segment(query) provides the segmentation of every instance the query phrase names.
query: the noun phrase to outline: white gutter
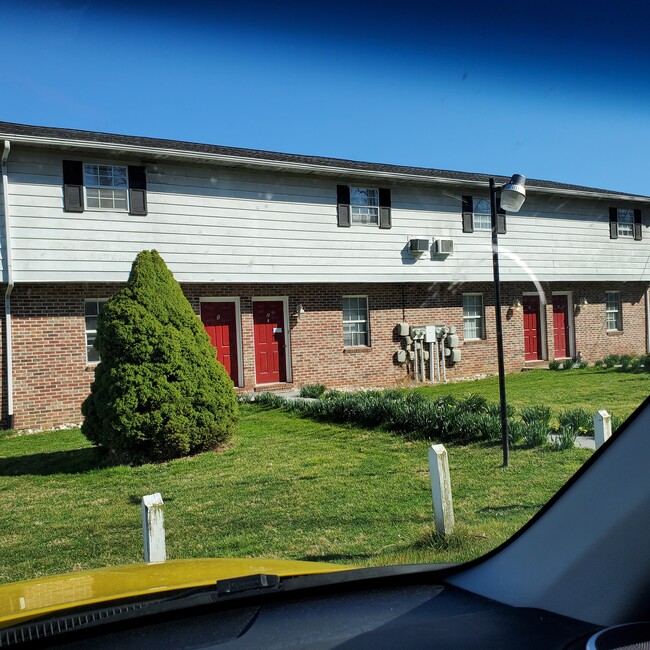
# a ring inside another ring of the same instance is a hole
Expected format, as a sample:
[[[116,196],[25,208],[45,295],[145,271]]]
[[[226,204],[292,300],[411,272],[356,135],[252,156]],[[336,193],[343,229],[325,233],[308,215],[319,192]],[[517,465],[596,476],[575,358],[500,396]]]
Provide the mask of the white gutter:
[[[7,285],[5,295],[6,350],[7,376],[7,399],[8,425],[10,429],[14,427],[13,380],[13,361],[12,338],[11,305],[11,295],[14,285],[9,207],[7,160],[12,146],[9,140],[5,140],[1,158],[3,201],[3,215],[5,231],[5,257],[7,268]]]
[[[471,186],[488,189],[489,181],[466,180],[416,174],[373,170],[355,169],[344,166],[340,167],[311,163],[271,160],[242,156],[203,152],[185,151],[177,149],[126,144],[77,140],[64,138],[7,134],[14,143],[21,143],[29,145],[96,150],[116,151],[134,154],[141,157],[148,156],[163,158],[175,158],[235,166],[242,166],[281,170],[296,173],[319,174],[353,177],[373,177],[401,181],[406,181],[455,187]],[[650,203],[650,197],[604,192],[541,187],[533,185],[529,182],[526,187],[527,191],[534,193],[559,195],[571,197],[586,197],[600,199],[633,201],[639,203]]]

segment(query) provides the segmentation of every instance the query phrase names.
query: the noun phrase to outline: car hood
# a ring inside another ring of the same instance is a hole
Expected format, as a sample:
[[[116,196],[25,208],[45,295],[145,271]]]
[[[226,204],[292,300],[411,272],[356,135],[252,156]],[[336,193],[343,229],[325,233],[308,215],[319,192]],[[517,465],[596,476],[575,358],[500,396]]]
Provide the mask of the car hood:
[[[30,619],[56,613],[70,608],[174,590],[212,585],[219,580],[264,573],[284,577],[334,572],[353,568],[339,565],[311,562],[253,558],[247,559],[213,559],[173,560],[160,563],[127,565],[52,576],[0,585],[0,628],[15,625]]]

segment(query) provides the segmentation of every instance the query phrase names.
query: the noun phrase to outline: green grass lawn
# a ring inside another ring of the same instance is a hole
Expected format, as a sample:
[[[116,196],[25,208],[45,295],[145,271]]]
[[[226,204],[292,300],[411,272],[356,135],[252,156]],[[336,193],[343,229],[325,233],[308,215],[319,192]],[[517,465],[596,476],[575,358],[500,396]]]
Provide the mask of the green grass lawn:
[[[590,369],[581,370],[556,371],[534,370],[506,375],[506,387],[507,401],[518,409],[524,406],[539,404],[550,406],[556,415],[562,409],[582,407],[594,412],[603,408],[623,418],[628,417],[650,393],[650,373],[625,373],[612,370]],[[495,402],[499,401],[498,376],[478,380],[457,382],[424,387],[416,389],[431,397],[446,395],[460,397],[471,393],[475,393]]]
[[[259,556],[371,565],[399,562],[457,561],[469,559],[492,549],[525,523],[590,455],[590,451],[513,450],[510,469],[501,468],[501,447],[485,445],[448,446],[458,533],[444,543],[432,536],[432,514],[426,442],[408,442],[390,433],[318,423],[282,412],[244,405],[239,433],[227,450],[161,464],[136,467],[102,465],[100,455],[76,429],[0,439],[0,581],[11,581],[67,571],[142,561],[140,500],[143,495],[158,491],[163,494],[169,558]]]

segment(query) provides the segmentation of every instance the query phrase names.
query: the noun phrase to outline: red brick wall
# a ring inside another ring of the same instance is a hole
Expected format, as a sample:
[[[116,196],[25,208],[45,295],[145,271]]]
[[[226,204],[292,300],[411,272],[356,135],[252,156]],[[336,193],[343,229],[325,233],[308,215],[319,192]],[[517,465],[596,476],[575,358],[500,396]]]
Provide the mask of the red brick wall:
[[[339,285],[195,285],[184,285],[183,289],[198,315],[201,297],[240,297],[242,321],[244,388],[251,388],[255,385],[252,310],[252,298],[262,296],[289,296],[291,359],[294,385],[319,382],[331,387],[401,385],[409,382],[412,367],[394,362],[395,353],[403,345],[394,330],[398,322],[405,321],[412,325],[437,324],[454,325],[461,340],[463,331],[462,292],[480,292],[484,294],[485,318],[485,339],[461,344],[462,362],[447,367],[448,380],[496,372],[496,352],[493,287],[490,282],[455,285],[421,284]],[[14,355],[14,411],[16,428],[47,427],[80,421],[80,407],[93,378],[93,366],[86,364],[84,298],[108,298],[120,285],[94,284],[43,284],[17,285],[12,296]],[[645,284],[638,283],[544,283],[543,288],[548,301],[546,336],[549,358],[553,356],[552,308],[550,298],[552,291],[568,290],[573,292],[571,303],[575,322],[575,350],[591,363],[609,353],[645,353]],[[502,308],[506,371],[515,371],[523,368],[523,310],[512,306],[525,292],[536,291],[532,283],[509,283],[502,286]],[[370,312],[371,347],[359,349],[344,349],[341,304],[343,295],[367,295]],[[604,301],[606,290],[621,290],[624,330],[620,333],[607,333]],[[6,381],[5,355],[2,351],[2,390]],[[2,412],[5,419],[7,411],[6,393],[2,393]],[[295,314],[299,303],[306,312],[298,318]],[[578,305],[580,298],[586,298],[588,304]]]

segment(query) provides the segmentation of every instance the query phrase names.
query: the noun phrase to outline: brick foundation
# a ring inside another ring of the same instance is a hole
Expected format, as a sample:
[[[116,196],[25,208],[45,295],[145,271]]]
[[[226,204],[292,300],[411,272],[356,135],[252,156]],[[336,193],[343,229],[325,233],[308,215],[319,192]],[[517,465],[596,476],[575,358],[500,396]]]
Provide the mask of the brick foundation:
[[[461,344],[462,362],[447,367],[448,380],[496,372],[496,352],[493,286],[489,282],[458,285],[420,283],[416,284],[262,285],[191,284],[182,286],[197,315],[200,311],[200,297],[240,297],[244,379],[243,390],[255,387],[252,298],[262,296],[289,296],[291,365],[294,386],[320,382],[329,387],[388,386],[409,384],[412,371],[411,364],[397,364],[395,354],[402,344],[396,333],[396,324],[403,321],[413,325],[436,324],[454,325],[461,340],[463,331],[462,293],[483,293],[485,313],[485,339]],[[80,406],[92,382],[94,366],[86,364],[84,298],[107,298],[122,285],[89,283],[85,284],[17,284],[12,295],[14,368],[14,423],[16,428],[47,427],[80,421]],[[609,283],[543,283],[547,299],[545,339],[548,359],[554,358],[552,307],[550,297],[553,291],[572,291],[569,307],[574,321],[574,351],[590,363],[610,353],[645,353],[645,283]],[[527,292],[536,291],[531,282],[502,284],[502,307],[506,371],[520,370],[524,365],[523,310],[513,305]],[[367,295],[369,305],[371,346],[367,348],[343,348],[341,302],[344,295]],[[606,332],[605,292],[609,290],[621,291],[623,331]],[[5,333],[2,323],[1,387],[3,422],[7,421]],[[295,313],[300,303],[306,312],[299,317]]]

